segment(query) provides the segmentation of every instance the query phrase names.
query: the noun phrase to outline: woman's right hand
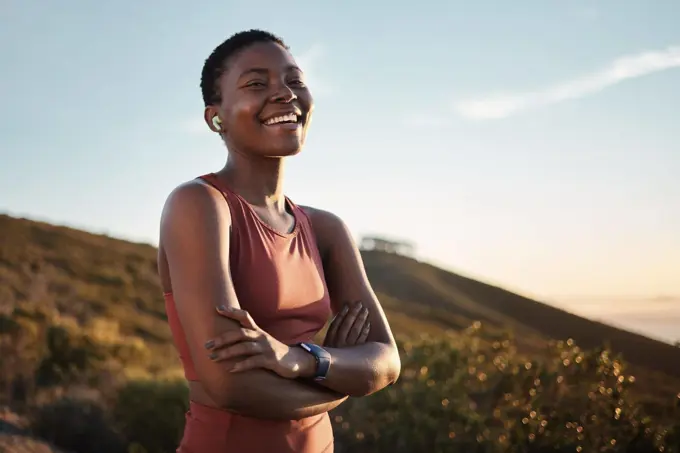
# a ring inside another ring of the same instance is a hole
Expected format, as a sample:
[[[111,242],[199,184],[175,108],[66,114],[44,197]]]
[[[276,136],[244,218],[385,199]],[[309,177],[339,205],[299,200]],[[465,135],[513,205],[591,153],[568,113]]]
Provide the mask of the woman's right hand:
[[[232,365],[230,372],[240,372],[258,368],[268,369],[282,377],[290,379],[313,376],[317,364],[311,354],[298,347],[285,345],[260,328],[246,310],[235,308],[218,307],[217,312],[222,316],[238,321],[241,326],[239,330],[232,330],[208,341],[205,346],[210,352],[209,357],[215,361],[232,360],[237,358],[241,360]]]
[[[332,321],[330,325],[322,346],[338,348],[359,345],[365,343],[370,332],[370,322],[368,318],[368,310],[358,301],[353,303],[346,303],[341,310]]]

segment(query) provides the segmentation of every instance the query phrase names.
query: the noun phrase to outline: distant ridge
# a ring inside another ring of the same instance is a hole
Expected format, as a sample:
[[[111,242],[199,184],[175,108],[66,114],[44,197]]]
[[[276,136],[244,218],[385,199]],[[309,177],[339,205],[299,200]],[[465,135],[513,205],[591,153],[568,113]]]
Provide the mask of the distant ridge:
[[[368,274],[376,291],[397,299],[401,298],[469,318],[482,320],[498,326],[511,326],[518,334],[539,335],[543,338],[561,340],[572,338],[582,347],[595,348],[607,343],[614,352],[623,354],[627,361],[648,368],[673,376],[680,377],[680,348],[672,345],[596,321],[587,319],[550,305],[539,302],[492,285],[475,280],[405,257],[367,252],[364,256]]]

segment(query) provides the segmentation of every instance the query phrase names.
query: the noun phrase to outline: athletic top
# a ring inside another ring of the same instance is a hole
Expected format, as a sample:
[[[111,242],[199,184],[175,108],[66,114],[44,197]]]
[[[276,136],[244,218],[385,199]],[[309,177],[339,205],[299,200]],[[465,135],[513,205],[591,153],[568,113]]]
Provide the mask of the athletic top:
[[[220,183],[215,173],[199,177],[221,192],[230,209],[232,226],[230,236],[230,270],[236,294],[242,308],[248,311],[258,326],[283,343],[289,345],[303,341],[310,341],[325,325],[331,315],[331,307],[322,264],[311,222],[304,211],[286,197],[286,201],[295,221],[294,230],[289,233],[278,232],[261,220],[247,201]],[[317,453],[332,450],[333,435],[327,413],[295,421],[274,421],[242,416],[192,403],[180,451],[200,451],[188,437],[200,438],[202,452],[208,453],[247,452],[276,452]],[[172,293],[164,293],[166,311],[174,342],[181,361],[186,379],[192,381],[198,380],[187,342],[176,308]],[[189,436],[191,430],[198,431],[198,427],[190,427],[202,422],[190,413],[199,410],[202,419],[220,420],[211,424],[215,431],[213,440],[209,429],[200,426],[200,436]]]

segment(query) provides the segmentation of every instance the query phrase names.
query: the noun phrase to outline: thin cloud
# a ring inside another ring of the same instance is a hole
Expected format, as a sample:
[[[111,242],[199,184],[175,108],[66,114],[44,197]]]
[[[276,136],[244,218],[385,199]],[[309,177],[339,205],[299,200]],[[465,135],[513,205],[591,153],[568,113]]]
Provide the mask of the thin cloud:
[[[599,71],[537,91],[486,96],[481,98],[462,101],[454,104],[454,109],[459,115],[469,119],[482,120],[504,118],[527,110],[546,106],[564,101],[583,97],[600,91],[626,80],[640,77],[680,66],[680,46],[672,46],[662,50],[650,51],[618,58]]]

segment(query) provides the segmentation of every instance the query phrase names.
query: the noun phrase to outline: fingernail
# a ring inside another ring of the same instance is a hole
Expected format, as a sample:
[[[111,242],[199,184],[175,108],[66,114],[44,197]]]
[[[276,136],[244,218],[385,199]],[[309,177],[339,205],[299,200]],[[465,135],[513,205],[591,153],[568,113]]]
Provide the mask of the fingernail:
[[[217,353],[214,352],[210,354],[209,357],[209,358],[213,360],[217,358]]]
[[[213,348],[215,344],[214,340],[210,340],[205,343],[205,348],[207,349],[211,349]]]
[[[341,312],[342,314],[346,314],[349,310],[349,309],[348,305],[345,305],[342,310]]]
[[[217,310],[222,312],[226,312],[227,311],[227,307],[223,305],[221,305],[217,307]]]

